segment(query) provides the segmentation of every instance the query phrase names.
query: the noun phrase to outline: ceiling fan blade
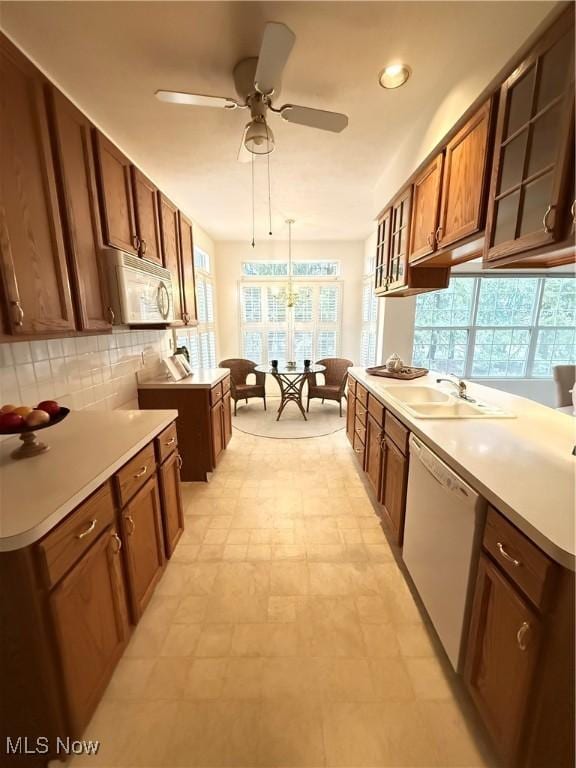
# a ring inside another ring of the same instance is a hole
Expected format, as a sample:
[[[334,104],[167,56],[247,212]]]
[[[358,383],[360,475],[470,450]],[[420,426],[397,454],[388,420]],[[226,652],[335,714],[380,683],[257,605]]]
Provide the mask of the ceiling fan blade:
[[[245,127],[243,131],[240,147],[239,148],[237,160],[242,163],[247,163],[251,161],[253,156],[245,146],[245,139],[248,128],[250,124],[249,122]]]
[[[277,110],[283,119],[289,122],[338,133],[345,129],[348,124],[348,116],[344,114],[340,113],[305,107],[296,105],[287,104]]]
[[[279,87],[283,71],[295,41],[295,35],[289,27],[279,22],[268,22],[264,32],[254,79],[258,92],[265,94],[269,94]]]
[[[240,106],[234,99],[223,97],[166,90],[157,90],[154,95],[161,101],[170,103],[206,107],[216,107],[229,109],[233,109]]]

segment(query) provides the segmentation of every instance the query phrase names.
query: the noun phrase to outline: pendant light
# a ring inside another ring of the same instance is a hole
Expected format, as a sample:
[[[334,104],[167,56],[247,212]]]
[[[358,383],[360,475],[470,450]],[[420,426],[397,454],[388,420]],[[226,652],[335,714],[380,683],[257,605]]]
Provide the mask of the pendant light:
[[[288,284],[285,301],[288,308],[293,308],[298,300],[298,290],[294,291],[292,279],[292,226],[296,221],[293,219],[288,219],[286,222],[288,226]]]

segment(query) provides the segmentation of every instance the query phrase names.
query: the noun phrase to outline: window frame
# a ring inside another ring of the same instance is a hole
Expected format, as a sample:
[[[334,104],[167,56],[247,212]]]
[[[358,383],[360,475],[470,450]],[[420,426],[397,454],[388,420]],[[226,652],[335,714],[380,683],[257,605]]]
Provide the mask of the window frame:
[[[471,273],[454,274],[452,279],[469,279],[474,281],[471,299],[470,324],[450,325],[417,325],[415,312],[414,324],[415,338],[413,344],[413,352],[417,331],[467,331],[468,335],[467,347],[463,374],[457,374],[465,378],[475,380],[505,380],[518,381],[525,380],[544,381],[552,379],[552,372],[548,375],[534,375],[534,367],[540,332],[548,330],[573,330],[572,326],[554,325],[541,325],[542,302],[546,280],[555,279],[569,279],[576,280],[576,276],[569,274],[542,275],[541,273],[527,272],[521,275],[508,273],[498,274],[488,274]],[[526,325],[477,325],[481,284],[483,280],[516,279],[521,280],[529,278],[537,280],[531,323]],[[477,332],[487,331],[508,330],[524,330],[529,332],[528,348],[525,360],[525,367],[523,375],[474,375],[473,369]]]

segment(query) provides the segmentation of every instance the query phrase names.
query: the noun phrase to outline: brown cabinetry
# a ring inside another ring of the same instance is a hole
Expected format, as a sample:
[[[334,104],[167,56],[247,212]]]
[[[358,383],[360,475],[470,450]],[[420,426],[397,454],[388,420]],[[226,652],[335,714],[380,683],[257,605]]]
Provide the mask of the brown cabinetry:
[[[570,239],[574,160],[574,9],[572,5],[547,32],[501,87],[486,236],[485,261],[488,266],[552,266],[574,261],[574,241]]]
[[[144,258],[162,265],[162,249],[160,233],[159,202],[157,188],[136,166],[131,166],[131,171],[136,229],[138,239],[140,255]]]
[[[517,754],[529,704],[529,699],[540,643],[540,621],[535,613],[486,556],[482,555],[479,563],[465,672],[466,685],[499,751],[508,763],[512,763]]]
[[[177,428],[178,449],[182,459],[181,476],[184,481],[192,481],[207,480],[209,473],[214,471],[232,435],[229,376],[211,388],[189,388],[176,386],[155,388],[151,385],[141,387],[138,393],[140,409],[176,409],[179,413]]]
[[[121,524],[126,553],[126,561],[132,617],[135,622],[139,619],[150,599],[163,570],[165,559],[159,495],[157,480],[154,474],[128,503],[121,512]]]
[[[105,277],[101,270],[99,251],[102,246],[99,207],[95,173],[92,125],[84,115],[56,89],[50,86],[48,96],[61,193],[62,211],[65,222],[65,236],[70,274],[76,298],[76,309],[79,330],[94,331],[110,331],[113,316],[105,294]]]
[[[6,334],[38,336],[69,333],[75,326],[62,227],[46,109],[43,76],[4,36],[0,35],[0,122],[2,126],[2,139],[0,143],[0,252],[3,294],[3,325]]]
[[[184,319],[187,324],[196,324],[198,319],[197,314],[194,261],[193,228],[192,222],[181,212],[179,212],[180,248],[182,263],[182,285],[183,307],[185,314]]]
[[[382,457],[384,434],[382,423],[380,423],[370,414],[368,414],[366,429],[366,443],[365,464],[364,468],[369,482],[377,498],[380,499],[381,486],[382,462]]]
[[[439,154],[413,181],[412,221],[410,233],[410,254],[409,258],[411,262],[432,252],[436,246],[436,240],[440,202],[440,197],[442,180],[443,154]]]
[[[158,471],[164,535],[164,546],[166,557],[170,557],[184,529],[183,510],[180,489],[180,471],[181,459],[177,452],[173,451],[160,467]]]
[[[174,325],[181,325],[185,320],[184,287],[182,273],[182,264],[180,247],[179,216],[178,209],[161,192],[159,198],[162,251],[164,266],[171,274],[174,306]]]
[[[349,387],[347,398],[346,425],[346,431],[347,437],[351,445],[353,446],[355,417],[355,409],[356,398]]]
[[[393,441],[388,434],[384,436],[380,499],[382,506],[382,519],[396,544],[401,545],[403,540],[408,470],[408,457]]]
[[[48,599],[54,625],[59,658],[62,666],[63,680],[72,734],[79,737],[88,723],[119,659],[128,639],[128,624],[120,555],[121,541],[113,525],[108,527],[53,591]]]
[[[130,161],[116,146],[100,133],[96,131],[95,136],[97,174],[99,183],[101,214],[103,234],[103,238],[106,245],[117,248],[129,253],[138,254],[139,248],[134,211]]]

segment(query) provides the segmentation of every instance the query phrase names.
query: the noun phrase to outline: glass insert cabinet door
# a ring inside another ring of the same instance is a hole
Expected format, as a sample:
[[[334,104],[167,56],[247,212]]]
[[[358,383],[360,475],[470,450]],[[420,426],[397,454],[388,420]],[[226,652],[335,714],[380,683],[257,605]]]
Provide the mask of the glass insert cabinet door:
[[[411,210],[412,187],[410,187],[398,197],[391,208],[391,226],[387,281],[389,290],[405,286],[407,281],[409,226]]]
[[[501,89],[487,232],[488,242],[487,260],[491,260],[560,241],[569,235],[565,230],[573,195],[572,173],[574,130],[574,43],[571,27],[564,24],[555,26],[503,85]]]
[[[386,280],[388,273],[388,262],[390,242],[390,229],[392,212],[389,208],[380,219],[378,225],[375,270],[375,281],[374,288],[376,293],[385,290],[387,286]]]

